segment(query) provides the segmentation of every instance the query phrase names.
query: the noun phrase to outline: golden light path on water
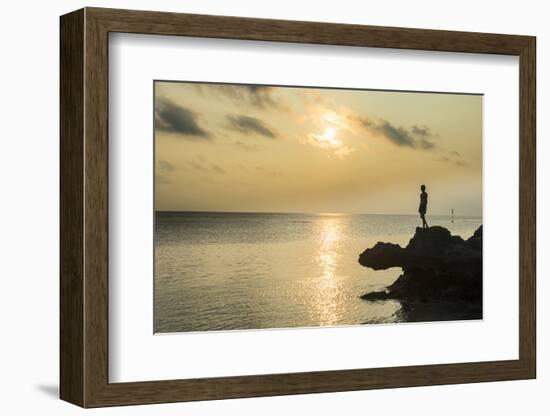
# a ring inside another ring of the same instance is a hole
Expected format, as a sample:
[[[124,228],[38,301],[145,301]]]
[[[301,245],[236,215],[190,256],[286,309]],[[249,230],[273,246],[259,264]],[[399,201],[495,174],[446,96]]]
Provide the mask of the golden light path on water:
[[[349,253],[354,252],[349,246],[349,237],[352,226],[352,216],[344,214],[323,214],[318,217],[313,230],[315,246],[315,254],[313,258],[314,268],[317,272],[308,283],[307,290],[312,296],[305,297],[312,321],[321,326],[331,326],[345,324],[374,323],[396,321],[395,313],[400,309],[400,303],[395,301],[367,303],[359,299],[360,290],[350,293],[348,283],[359,275],[364,277],[361,265],[357,267],[357,273],[350,273],[349,264]],[[377,318],[365,316],[365,320],[358,322],[349,321],[347,317],[350,311],[350,307],[359,311],[368,308]],[[369,283],[372,279],[365,279],[365,286]]]
[[[342,309],[345,305],[343,303],[344,300],[341,295],[341,276],[337,276],[337,267],[340,260],[341,252],[339,249],[343,239],[345,229],[349,221],[349,217],[344,215],[332,214],[324,214],[316,224],[318,229],[316,230],[318,249],[316,258],[320,269],[320,274],[317,282],[314,283],[315,288],[314,292],[316,296],[312,300],[311,306],[318,317],[319,325],[333,325],[337,323]]]

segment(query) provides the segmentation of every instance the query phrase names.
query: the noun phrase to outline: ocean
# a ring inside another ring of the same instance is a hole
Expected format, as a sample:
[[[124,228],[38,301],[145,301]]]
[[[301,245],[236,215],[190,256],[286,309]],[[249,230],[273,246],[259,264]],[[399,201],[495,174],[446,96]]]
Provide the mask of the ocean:
[[[362,266],[357,262],[359,254],[379,241],[397,243],[405,247],[420,223],[419,216],[391,215],[294,214],[189,212],[156,212],[155,237],[154,316],[156,333],[200,331],[216,331],[368,324],[397,322],[408,320],[399,301],[367,302],[359,297],[365,293],[383,289],[394,281],[401,273],[401,268],[375,271]],[[461,217],[433,216],[427,215],[429,225],[440,225],[449,229],[452,234],[468,239],[481,224],[481,217]]]

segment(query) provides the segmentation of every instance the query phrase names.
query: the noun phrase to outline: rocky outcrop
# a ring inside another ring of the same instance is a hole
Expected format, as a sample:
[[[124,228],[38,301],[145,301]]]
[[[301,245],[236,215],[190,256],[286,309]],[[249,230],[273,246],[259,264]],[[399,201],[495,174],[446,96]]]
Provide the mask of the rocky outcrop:
[[[386,269],[392,267],[401,267],[403,272],[396,281],[383,291],[367,293],[361,297],[366,300],[376,301],[388,299],[396,299],[408,302],[460,302],[478,306],[481,314],[482,284],[482,229],[481,225],[469,239],[465,240],[458,236],[452,236],[446,228],[438,226],[427,228],[417,228],[415,234],[404,249],[397,244],[378,242],[375,246],[364,251],[359,257],[359,264],[377,270]]]

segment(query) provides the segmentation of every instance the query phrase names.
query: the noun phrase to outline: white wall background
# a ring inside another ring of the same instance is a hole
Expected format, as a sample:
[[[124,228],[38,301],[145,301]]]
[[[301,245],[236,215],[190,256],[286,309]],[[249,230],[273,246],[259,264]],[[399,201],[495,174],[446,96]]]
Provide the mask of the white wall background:
[[[288,19],[537,35],[538,39],[538,250],[539,376],[537,380],[330,394],[311,395],[91,410],[88,414],[199,415],[314,414],[318,415],[378,413],[418,415],[517,414],[546,415],[549,409],[550,363],[545,354],[549,331],[542,331],[548,309],[542,302],[550,297],[550,286],[544,282],[544,244],[550,237],[550,227],[541,214],[549,205],[548,192],[542,192],[550,171],[542,165],[550,162],[550,145],[546,144],[544,128],[545,102],[550,100],[549,80],[545,76],[550,70],[550,29],[545,2],[533,0],[514,1],[475,1],[400,0],[368,3],[350,0],[303,2],[284,0],[267,2],[236,0],[223,2],[212,0],[167,0],[82,1],[54,0],[47,2],[22,1],[4,3],[0,19],[2,62],[0,66],[0,108],[1,130],[0,172],[2,195],[0,206],[0,320],[2,327],[0,349],[0,409],[3,414],[45,414],[68,415],[81,413],[81,409],[58,400],[58,121],[59,53],[58,16],[84,6],[96,6]]]

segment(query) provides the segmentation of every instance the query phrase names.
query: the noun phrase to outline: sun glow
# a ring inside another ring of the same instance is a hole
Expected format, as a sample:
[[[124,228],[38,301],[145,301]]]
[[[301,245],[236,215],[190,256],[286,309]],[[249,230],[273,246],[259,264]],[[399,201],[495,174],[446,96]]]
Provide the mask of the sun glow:
[[[318,137],[322,140],[335,147],[341,145],[341,141],[339,141],[336,137],[336,129],[331,127],[327,128],[324,134]]]
[[[327,128],[327,130],[325,132],[324,137],[329,141],[334,141],[335,137],[335,129],[333,128]]]
[[[342,140],[337,137],[338,127],[331,126],[326,128],[324,132],[319,134],[314,133],[310,133],[307,139],[307,143],[311,144],[324,149],[331,150],[334,156],[340,159],[342,159],[346,157],[354,151],[353,147],[346,146]]]

